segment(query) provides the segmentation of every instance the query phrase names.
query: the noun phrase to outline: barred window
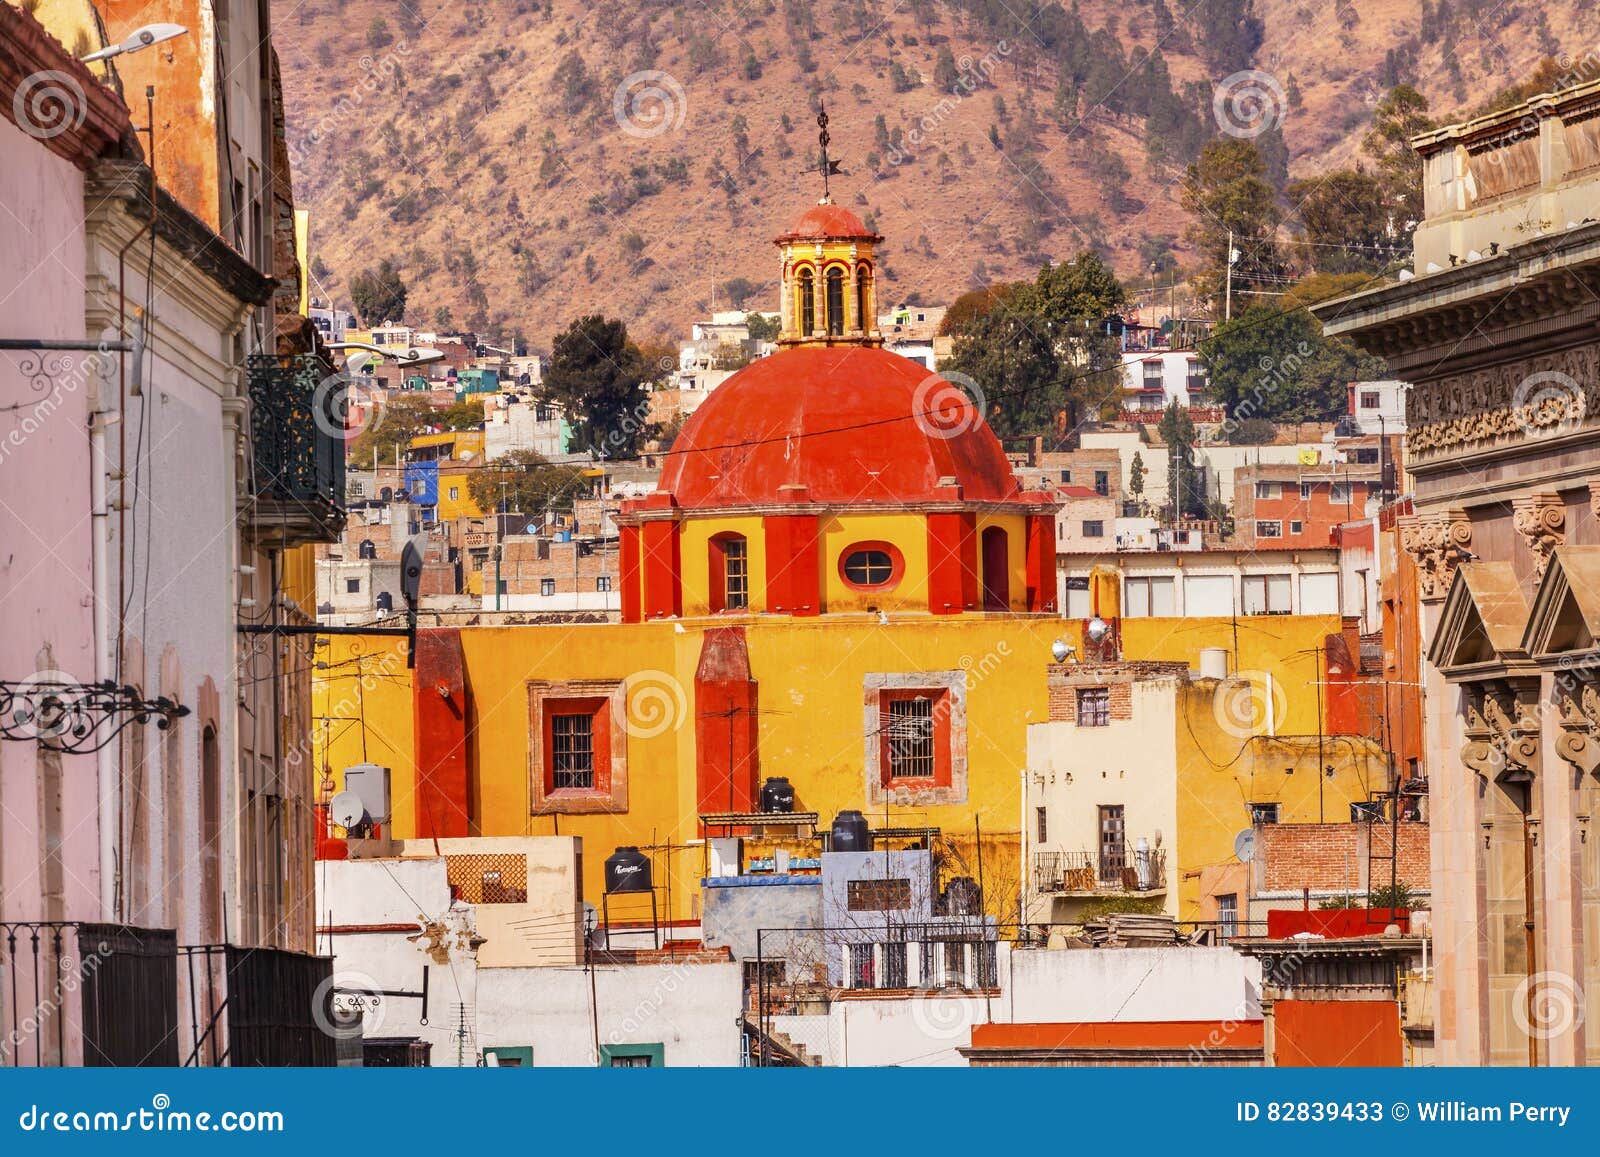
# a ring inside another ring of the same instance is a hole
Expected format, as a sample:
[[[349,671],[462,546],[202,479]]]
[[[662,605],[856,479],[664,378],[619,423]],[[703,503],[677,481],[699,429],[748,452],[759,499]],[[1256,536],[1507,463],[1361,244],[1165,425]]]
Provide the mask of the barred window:
[[[875,987],[874,945],[870,943],[857,943],[848,945],[848,987],[855,989],[870,989]]]
[[[883,944],[883,988],[901,989],[908,987],[907,972],[907,950],[905,942],[892,942]]]
[[[933,699],[919,696],[914,698],[890,700],[888,704],[888,739],[889,770],[891,778],[933,778],[935,774]]]
[[[593,733],[593,716],[588,714],[554,714],[551,719],[553,787],[557,790],[569,789],[592,790],[594,786]]]
[[[1109,726],[1109,689],[1105,687],[1080,688],[1077,692],[1077,726]]]
[[[875,880],[871,879],[847,881],[847,910],[852,911],[893,911],[911,908],[911,890],[910,879],[897,879]]]

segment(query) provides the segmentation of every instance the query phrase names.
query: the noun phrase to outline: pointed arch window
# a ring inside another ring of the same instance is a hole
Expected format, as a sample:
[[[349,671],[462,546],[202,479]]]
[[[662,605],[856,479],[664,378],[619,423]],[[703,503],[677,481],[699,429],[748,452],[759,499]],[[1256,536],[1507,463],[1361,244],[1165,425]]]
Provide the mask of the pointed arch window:
[[[826,271],[826,321],[828,334],[834,336],[842,335],[844,331],[844,271],[835,265]]]
[[[809,335],[815,330],[815,292],[813,276],[810,268],[802,268],[799,273],[798,286],[799,331],[803,335]]]

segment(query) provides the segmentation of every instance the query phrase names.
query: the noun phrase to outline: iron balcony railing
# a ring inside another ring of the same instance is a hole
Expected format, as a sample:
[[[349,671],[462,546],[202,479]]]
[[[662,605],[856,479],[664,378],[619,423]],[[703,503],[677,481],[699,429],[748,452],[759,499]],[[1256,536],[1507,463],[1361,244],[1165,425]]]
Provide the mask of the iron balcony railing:
[[[1098,855],[1091,852],[1041,851],[1034,854],[1034,890],[1041,894],[1091,895],[1156,892],[1167,889],[1165,849],[1124,845],[1120,850],[1103,852]]]
[[[315,541],[337,541],[337,518],[344,502],[346,381],[344,375],[332,373],[324,360],[310,355],[291,358],[258,355],[247,358],[253,461],[253,496],[259,505],[262,523],[292,544]]]
[[[170,1066],[178,1064],[176,943],[174,932],[119,925],[50,921],[0,923],[0,1061],[9,1066]]]

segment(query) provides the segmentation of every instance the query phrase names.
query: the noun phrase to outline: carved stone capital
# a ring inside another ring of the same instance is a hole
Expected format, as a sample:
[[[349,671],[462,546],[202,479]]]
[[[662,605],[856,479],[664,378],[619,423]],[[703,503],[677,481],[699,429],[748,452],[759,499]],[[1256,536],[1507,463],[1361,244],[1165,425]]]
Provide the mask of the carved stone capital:
[[[1433,514],[1406,516],[1399,521],[1401,546],[1414,558],[1418,574],[1419,594],[1424,601],[1442,600],[1448,592],[1457,567],[1469,550],[1473,528],[1464,510],[1448,509]]]
[[[1600,477],[1592,477],[1586,480],[1589,491],[1591,512],[1595,518],[1600,518]]]
[[[1499,681],[1476,685],[1466,706],[1463,722],[1464,741],[1461,756],[1464,765],[1477,774],[1503,782],[1530,782],[1538,777],[1541,759],[1540,724],[1536,688]]]
[[[1579,681],[1575,678],[1564,676],[1556,679],[1556,704],[1560,714],[1559,724],[1561,732],[1556,741],[1556,750],[1561,758],[1583,774],[1600,774],[1600,691],[1594,683]]]
[[[1513,499],[1513,526],[1524,540],[1533,557],[1536,577],[1542,579],[1554,550],[1564,543],[1566,519],[1565,507],[1559,495],[1549,490]]]

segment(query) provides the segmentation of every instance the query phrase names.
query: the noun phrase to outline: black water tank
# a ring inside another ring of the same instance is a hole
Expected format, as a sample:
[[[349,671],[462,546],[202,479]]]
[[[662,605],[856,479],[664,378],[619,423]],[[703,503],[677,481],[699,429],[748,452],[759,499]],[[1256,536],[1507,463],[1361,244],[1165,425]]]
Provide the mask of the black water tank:
[[[795,792],[787,777],[769,777],[763,782],[760,792],[759,806],[762,813],[769,814],[787,814],[795,811]]]
[[[872,845],[870,831],[867,821],[860,811],[848,810],[837,813],[831,827],[830,850],[835,852],[852,851],[869,851]]]
[[[980,914],[982,906],[981,892],[974,878],[962,876],[952,878],[946,885],[943,896],[945,916],[970,916]]]
[[[604,870],[606,893],[625,893],[648,892],[652,889],[651,861],[635,846],[624,846],[619,848],[605,861]]]

